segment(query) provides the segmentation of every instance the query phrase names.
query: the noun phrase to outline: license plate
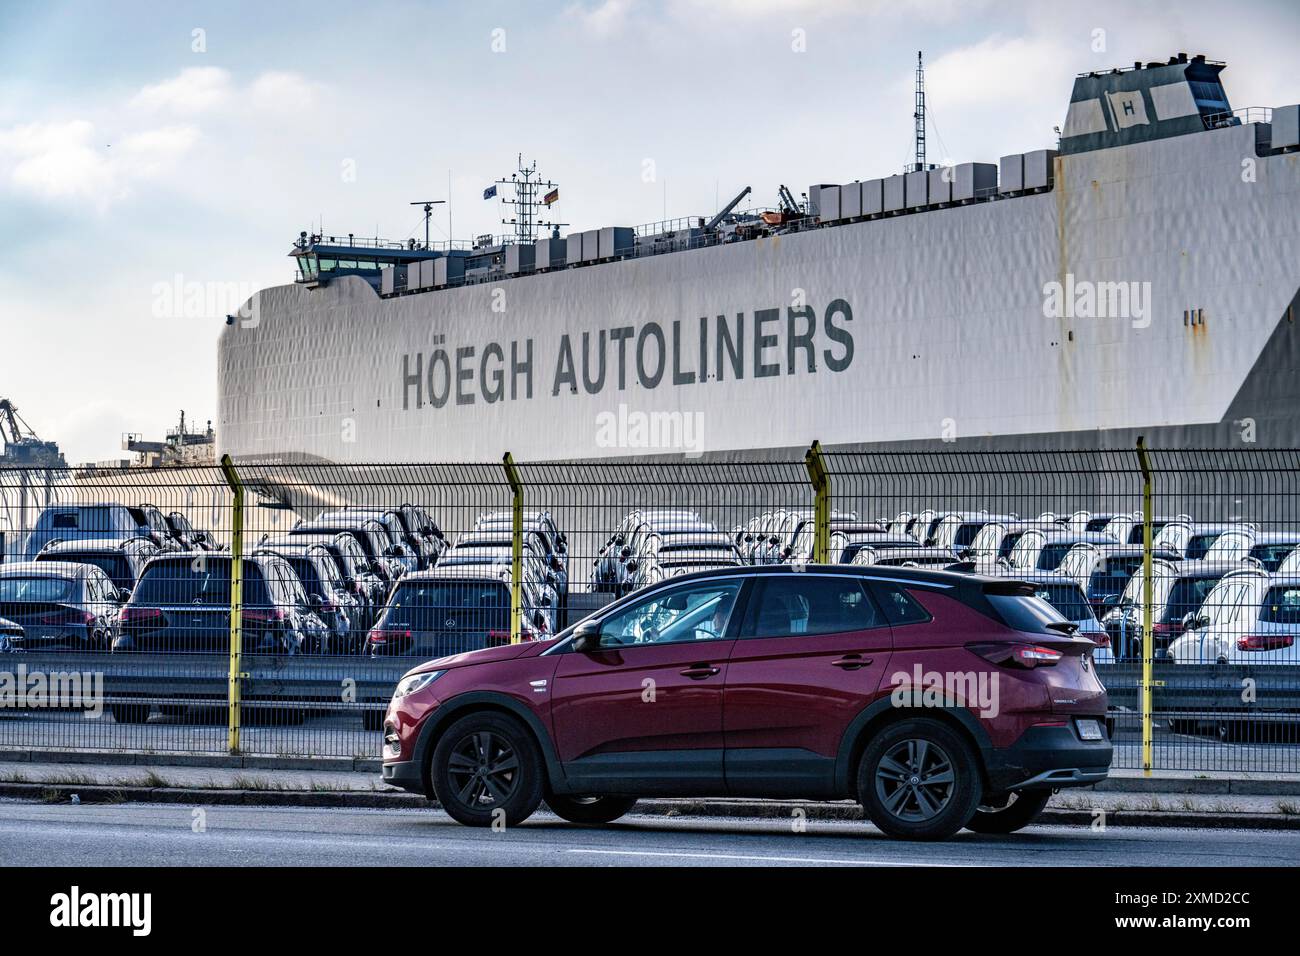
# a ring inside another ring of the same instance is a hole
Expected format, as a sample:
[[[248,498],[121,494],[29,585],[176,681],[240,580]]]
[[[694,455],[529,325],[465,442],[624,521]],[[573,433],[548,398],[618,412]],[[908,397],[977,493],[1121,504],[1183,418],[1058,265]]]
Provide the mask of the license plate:
[[[1103,739],[1103,733],[1099,721],[1091,719],[1082,719],[1077,721],[1077,726],[1080,738],[1085,741],[1090,740],[1099,740]]]

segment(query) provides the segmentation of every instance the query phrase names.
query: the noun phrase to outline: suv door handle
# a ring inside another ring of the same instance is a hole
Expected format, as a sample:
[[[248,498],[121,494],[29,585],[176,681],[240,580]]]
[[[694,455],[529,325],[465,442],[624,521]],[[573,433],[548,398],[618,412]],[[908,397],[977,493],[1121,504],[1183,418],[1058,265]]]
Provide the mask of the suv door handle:
[[[714,667],[707,664],[696,664],[680,671],[680,675],[693,679],[704,679],[716,675],[720,672],[720,668]]]
[[[858,654],[847,654],[831,662],[832,665],[848,670],[855,670],[871,664],[873,659],[871,658],[863,658]]]

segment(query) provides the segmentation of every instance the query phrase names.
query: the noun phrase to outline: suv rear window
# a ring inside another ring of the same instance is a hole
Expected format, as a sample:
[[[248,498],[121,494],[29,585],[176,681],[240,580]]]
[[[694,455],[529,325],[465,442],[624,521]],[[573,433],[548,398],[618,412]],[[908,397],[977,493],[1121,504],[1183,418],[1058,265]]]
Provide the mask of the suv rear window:
[[[1014,630],[1033,633],[1061,633],[1055,629],[1046,626],[1051,623],[1060,623],[1068,620],[1058,610],[1045,600],[1037,596],[1019,595],[989,594],[987,598],[994,609],[1006,624]]]
[[[131,568],[126,555],[119,553],[87,552],[57,552],[38,555],[36,561],[58,561],[93,565],[106,573],[112,580],[115,586],[121,589],[131,589],[134,584]]]
[[[885,621],[857,578],[843,575],[827,576],[801,574],[763,580],[756,600],[748,613],[744,636],[761,638],[805,636],[856,631],[883,626]]]
[[[384,624],[389,627],[402,626],[424,631],[449,630],[509,630],[511,598],[509,590],[504,583],[491,581],[425,581],[400,583],[394,593],[385,612]]]
[[[179,560],[154,561],[145,569],[134,595],[133,604],[155,606],[182,604],[213,605],[230,604],[230,565],[228,560],[196,561],[187,558]],[[244,605],[265,605],[270,604],[260,568],[254,561],[245,560],[243,564],[244,580]]]
[[[96,532],[105,532],[113,529],[112,512],[110,508],[99,506],[89,506],[50,512],[49,527],[54,530],[82,530]]]
[[[880,581],[872,581],[870,585],[872,591],[883,609],[886,618],[891,625],[898,626],[929,621],[930,615],[923,606],[902,587],[896,584]]]
[[[1290,585],[1269,588],[1262,605],[1259,618],[1261,622],[1293,625],[1300,624],[1300,586]]]
[[[1069,621],[1081,621],[1095,617],[1090,605],[1077,585],[1069,584],[1033,584],[1034,596],[1048,603]]]
[[[57,577],[0,577],[0,603],[63,603],[76,601],[77,582],[73,579]]]

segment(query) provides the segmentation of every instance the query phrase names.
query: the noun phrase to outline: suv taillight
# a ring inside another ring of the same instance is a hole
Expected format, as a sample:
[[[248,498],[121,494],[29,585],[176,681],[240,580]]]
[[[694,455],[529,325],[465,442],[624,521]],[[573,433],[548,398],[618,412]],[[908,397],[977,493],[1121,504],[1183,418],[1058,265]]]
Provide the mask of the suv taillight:
[[[160,627],[165,625],[165,615],[161,609],[149,607],[134,607],[129,605],[122,610],[119,620],[121,624],[139,627],[147,627],[151,626]]]
[[[411,640],[411,630],[374,629],[369,632],[368,639],[370,644],[374,646],[385,646]]]
[[[1062,652],[1044,645],[1013,643],[996,643],[994,644],[967,644],[967,648],[992,663],[1009,666],[1017,666],[1031,669],[1036,667],[1055,665],[1063,656]]]
[[[1063,656],[1061,652],[1041,645],[1016,645],[1012,651],[1012,657],[1023,666],[1030,668],[1038,666],[1048,666],[1056,664]]]
[[[1278,650],[1293,646],[1293,637],[1288,634],[1257,634],[1239,637],[1237,641],[1237,650],[1245,652],[1252,652]]]

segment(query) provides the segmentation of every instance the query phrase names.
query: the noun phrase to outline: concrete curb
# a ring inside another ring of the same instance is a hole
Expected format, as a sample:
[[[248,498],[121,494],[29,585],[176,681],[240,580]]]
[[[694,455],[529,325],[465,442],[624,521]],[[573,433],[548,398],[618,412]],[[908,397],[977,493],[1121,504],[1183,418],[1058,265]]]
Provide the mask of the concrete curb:
[[[70,803],[74,795],[85,804],[112,804],[128,802],[233,806],[369,809],[437,809],[437,803],[417,795],[394,790],[362,791],[221,789],[181,787],[146,787],[44,783],[0,783],[0,797],[52,803]],[[808,803],[749,800],[646,799],[637,804],[636,814],[671,818],[724,818],[758,820],[793,819],[797,810],[809,821],[859,821],[864,819],[862,808],[849,802]],[[1106,811],[1105,826],[1277,830],[1300,830],[1300,816],[1268,813],[1234,813],[1114,809]],[[1093,813],[1087,810],[1047,809],[1039,819],[1040,823],[1089,827],[1096,821]]]
[[[258,755],[230,755],[190,753],[166,753],[135,751],[34,749],[0,749],[0,763],[46,763],[162,767],[166,766],[229,769],[250,769],[299,771],[362,772],[379,775],[383,761],[377,757],[305,757]]]

